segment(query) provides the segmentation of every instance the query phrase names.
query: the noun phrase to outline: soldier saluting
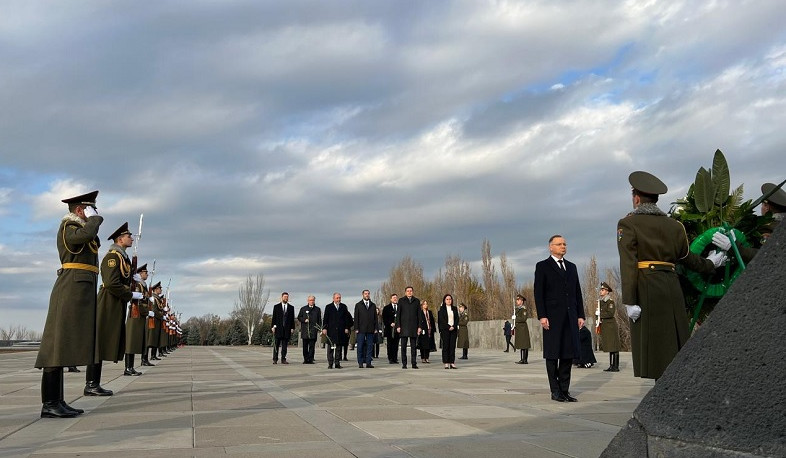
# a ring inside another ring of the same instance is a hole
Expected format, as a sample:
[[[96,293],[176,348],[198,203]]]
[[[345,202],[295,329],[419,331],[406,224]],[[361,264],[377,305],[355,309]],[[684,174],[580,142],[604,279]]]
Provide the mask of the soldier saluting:
[[[96,318],[96,292],[98,272],[98,250],[100,243],[97,234],[103,219],[95,209],[98,190],[63,200],[68,206],[68,213],[62,218],[56,241],[61,267],[57,272],[57,277],[50,296],[49,308],[35,367],[43,369],[41,386],[42,400],[41,417],[69,418],[81,414],[84,410],[72,408],[64,401],[63,382],[63,367],[92,364],[94,356],[94,333]]]

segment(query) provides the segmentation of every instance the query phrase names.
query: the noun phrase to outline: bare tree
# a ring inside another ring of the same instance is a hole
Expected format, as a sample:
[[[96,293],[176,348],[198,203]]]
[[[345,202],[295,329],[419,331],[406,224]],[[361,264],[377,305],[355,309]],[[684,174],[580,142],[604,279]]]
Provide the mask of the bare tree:
[[[583,270],[582,281],[584,286],[582,292],[584,303],[584,312],[588,322],[588,327],[591,323],[593,331],[597,326],[598,318],[596,314],[599,302],[599,289],[600,281],[598,273],[596,256],[592,255],[588,263]],[[599,343],[599,339],[593,339],[596,350]]]
[[[265,284],[264,275],[260,273],[255,276],[249,274],[245,281],[240,287],[238,293],[238,297],[234,304],[234,308],[232,312],[232,318],[240,320],[246,328],[248,336],[248,345],[251,345],[251,338],[257,325],[261,322],[265,309],[269,299],[270,291],[264,288]]]
[[[420,298],[426,298],[432,288],[424,278],[423,269],[422,265],[414,261],[411,256],[405,256],[399,263],[391,269],[388,280],[382,284],[380,294],[384,297],[389,297],[390,294],[395,293],[402,296],[406,287],[412,285],[415,295]]]
[[[484,319],[495,319],[499,314],[495,313],[499,307],[500,303],[498,278],[491,254],[491,245],[489,239],[484,239],[481,252],[482,256],[482,275],[485,294],[484,309],[485,307]]]
[[[503,317],[507,311],[514,313],[515,298],[518,293],[514,269],[509,264],[505,253],[504,252],[500,254],[500,261],[501,281],[500,290],[501,306],[503,309]]]

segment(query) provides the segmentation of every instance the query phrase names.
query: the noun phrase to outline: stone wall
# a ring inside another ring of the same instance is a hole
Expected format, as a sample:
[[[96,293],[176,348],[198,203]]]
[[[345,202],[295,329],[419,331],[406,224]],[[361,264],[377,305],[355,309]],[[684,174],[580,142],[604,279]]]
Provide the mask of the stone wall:
[[[496,349],[505,350],[505,339],[503,330],[504,320],[489,320],[487,321],[470,321],[468,326],[469,332],[470,348]],[[530,351],[542,351],[542,333],[539,322],[535,319],[528,319],[527,322],[530,332],[530,336],[532,347]]]

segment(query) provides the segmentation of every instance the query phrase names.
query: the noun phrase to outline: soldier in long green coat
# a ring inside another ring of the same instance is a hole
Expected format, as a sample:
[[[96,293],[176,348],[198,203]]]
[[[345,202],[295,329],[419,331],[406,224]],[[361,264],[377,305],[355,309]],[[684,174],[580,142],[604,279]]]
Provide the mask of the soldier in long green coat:
[[[142,355],[142,365],[145,366],[146,356],[146,322],[148,307],[147,287],[146,282],[148,275],[147,263],[137,268],[135,278],[133,291],[140,293],[142,299],[132,299],[126,319],[125,371],[124,369],[124,375],[129,376],[134,376],[143,374],[134,369],[134,356],[137,354]]]
[[[519,364],[528,364],[528,351],[531,347],[531,342],[529,330],[527,323],[529,313],[526,306],[526,299],[523,295],[519,294],[516,297],[516,312],[514,316],[514,325],[515,335],[514,344],[515,348],[520,350],[520,360],[515,363]]]
[[[619,372],[619,355],[620,347],[619,328],[616,322],[615,316],[616,310],[615,304],[609,293],[612,292],[612,288],[606,282],[602,282],[599,292],[600,296],[599,302],[600,322],[600,335],[601,349],[605,352],[609,352],[609,367],[603,371],[615,372]]]
[[[632,320],[631,337],[634,377],[658,379],[689,337],[688,330],[689,326],[684,298],[676,271],[676,264],[681,263],[692,270],[705,274],[712,273],[716,265],[721,265],[725,260],[712,254],[709,259],[704,259],[690,252],[685,230],[681,223],[669,217],[656,206],[658,196],[667,192],[667,186],[656,177],[646,172],[638,171],[629,175],[634,211],[618,221],[617,236],[622,288],[622,301],[628,310]]]
[[[115,231],[108,239],[114,242],[102,260],[100,269],[102,282],[98,292],[95,344],[95,363],[87,366],[84,394],[88,396],[110,396],[114,393],[100,386],[103,360],[117,362],[122,359],[125,352],[125,317],[126,305],[132,298],[140,299],[142,295],[131,291],[131,262],[124,250],[133,245],[133,238],[126,222]]]
[[[162,328],[161,324],[163,315],[160,307],[162,287],[160,282],[158,282],[151,287],[151,295],[148,300],[150,308],[148,312],[146,341],[150,354],[148,360],[161,360],[157,356],[158,345]],[[149,365],[154,366],[151,362]]]
[[[168,318],[169,309],[165,295],[162,295],[158,304],[160,315],[160,323],[161,329],[159,334],[158,349],[158,357],[166,357],[168,353],[166,350],[168,344],[169,328],[169,316]]]
[[[63,217],[57,233],[56,242],[61,265],[50,296],[49,308],[35,367],[43,369],[41,386],[42,400],[41,417],[67,418],[83,413],[82,409],[74,409],[64,401],[63,382],[63,367],[92,364],[93,360],[96,311],[96,292],[98,272],[98,250],[100,243],[97,234],[103,219],[95,210],[97,191],[62,200],[68,207],[69,212]]]
[[[462,356],[458,359],[468,359],[469,336],[468,335],[468,324],[470,320],[468,311],[465,305],[461,303],[458,308],[459,312],[457,343],[457,348],[462,348]]]

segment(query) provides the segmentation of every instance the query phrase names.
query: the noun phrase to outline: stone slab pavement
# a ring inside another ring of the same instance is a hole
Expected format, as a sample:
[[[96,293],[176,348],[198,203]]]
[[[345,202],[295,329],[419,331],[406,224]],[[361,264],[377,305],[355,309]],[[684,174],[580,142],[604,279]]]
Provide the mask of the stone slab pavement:
[[[528,365],[514,364],[519,353],[470,349],[468,360],[457,360],[458,370],[444,370],[439,351],[432,353],[431,364],[420,364],[417,370],[387,363],[384,349],[374,368],[359,369],[352,351],[341,369],[328,370],[324,350],[317,348],[317,365],[303,365],[300,348],[289,348],[289,365],[273,365],[271,348],[257,347],[182,347],[152,367],[136,367],[145,374],[137,377],[122,376],[123,364],[104,363],[102,386],[115,391],[112,397],[83,397],[84,373],[65,373],[65,401],[86,411],[74,419],[40,419],[40,371],[33,368],[36,352],[0,353],[0,457],[114,457],[301,457],[307,454],[322,457],[484,457],[486,452],[500,457],[598,457],[655,383],[633,377],[629,353],[620,354],[621,373],[603,372],[604,363],[589,369],[574,368],[571,393],[580,400],[576,403],[551,402],[543,359],[531,356]],[[597,360],[607,361],[606,354],[600,353]]]

